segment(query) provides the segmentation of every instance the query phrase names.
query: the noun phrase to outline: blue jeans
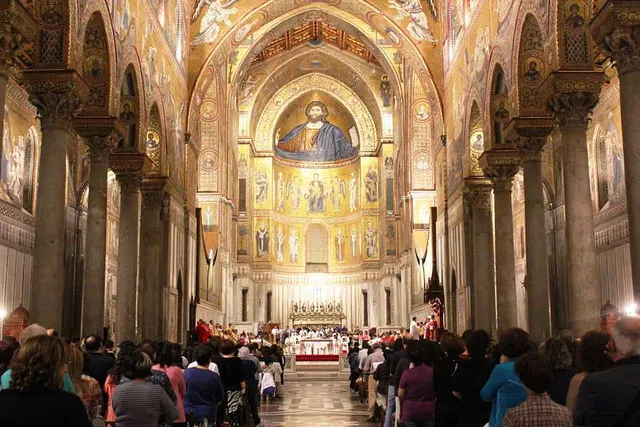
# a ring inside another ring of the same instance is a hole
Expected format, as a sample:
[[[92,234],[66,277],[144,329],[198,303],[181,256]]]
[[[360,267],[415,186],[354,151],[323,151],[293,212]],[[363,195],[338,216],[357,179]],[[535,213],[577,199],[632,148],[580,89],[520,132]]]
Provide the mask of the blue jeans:
[[[403,427],[434,427],[434,421],[433,419],[430,419],[426,420],[411,420],[403,421],[402,423]]]
[[[387,405],[385,414],[384,427],[391,427],[393,418],[393,414],[395,411],[395,386],[389,385],[388,389],[387,400]]]

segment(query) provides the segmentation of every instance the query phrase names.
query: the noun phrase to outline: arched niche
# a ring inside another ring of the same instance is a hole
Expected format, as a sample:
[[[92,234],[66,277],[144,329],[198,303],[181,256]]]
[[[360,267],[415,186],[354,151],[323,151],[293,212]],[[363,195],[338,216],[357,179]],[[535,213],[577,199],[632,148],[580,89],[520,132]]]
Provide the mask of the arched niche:
[[[483,175],[483,172],[478,163],[478,160],[484,151],[485,145],[483,127],[482,115],[479,107],[475,99],[470,110],[468,136],[469,140],[467,145],[469,162],[469,173],[472,175]]]
[[[164,141],[162,137],[162,131],[161,118],[157,103],[154,102],[150,110],[145,141],[145,149],[147,155],[151,161],[151,174],[161,174],[162,156],[164,145]]]
[[[298,50],[285,53],[279,55],[277,65],[270,62],[249,68],[238,88],[238,97],[240,109],[248,118],[246,124],[247,128],[251,123],[256,123],[264,107],[269,101],[275,89],[279,88],[311,71],[319,72],[343,82],[354,91],[367,106],[378,128],[382,129],[382,101],[380,97],[379,78],[376,86],[367,78],[362,77],[366,73],[385,73],[381,69],[360,63],[348,54],[326,46],[322,46],[309,50]],[[395,122],[400,122],[400,108]],[[391,92],[395,95],[395,89]]]
[[[354,119],[360,140],[360,151],[374,152],[377,148],[378,134],[374,121],[367,107],[357,95],[343,83],[326,75],[317,73],[311,73],[294,80],[276,92],[264,108],[256,126],[254,143],[256,151],[269,151],[273,149],[273,144],[276,132],[276,127],[278,119],[292,101],[306,93],[312,91],[323,92],[333,97],[349,108]]]
[[[527,14],[524,21],[520,38],[520,50],[518,58],[517,74],[518,78],[518,98],[520,110],[520,114],[529,113],[544,112],[544,105],[539,94],[539,88],[546,74],[546,62],[545,58],[542,34],[536,18],[531,14]]]
[[[494,69],[491,88],[491,101],[490,105],[491,121],[491,130],[492,136],[490,144],[499,145],[506,143],[504,132],[504,127],[510,118],[509,103],[507,80],[504,72],[500,64],[497,64]],[[488,148],[488,144],[485,140],[485,148]]]
[[[118,143],[118,148],[133,149],[137,149],[138,145],[139,107],[137,81],[134,66],[131,64],[126,68],[122,82],[120,94],[120,100],[119,117],[126,130],[124,134]]]
[[[89,90],[88,98],[83,105],[83,114],[108,114],[110,102],[111,68],[109,50],[106,33],[102,16],[100,12],[96,11],[91,16],[87,25],[84,36],[83,49],[83,76]]]

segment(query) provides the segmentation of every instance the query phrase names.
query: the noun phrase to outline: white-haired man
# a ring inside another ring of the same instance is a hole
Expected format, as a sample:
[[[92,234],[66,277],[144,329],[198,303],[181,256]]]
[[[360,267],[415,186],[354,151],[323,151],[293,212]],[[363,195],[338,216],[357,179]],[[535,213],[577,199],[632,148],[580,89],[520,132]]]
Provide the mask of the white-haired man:
[[[615,362],[615,366],[609,370],[593,373],[587,375],[579,390],[574,416],[575,425],[590,427],[636,426],[640,425],[640,317],[624,317],[618,321],[612,333],[614,346],[611,352],[611,356]]]

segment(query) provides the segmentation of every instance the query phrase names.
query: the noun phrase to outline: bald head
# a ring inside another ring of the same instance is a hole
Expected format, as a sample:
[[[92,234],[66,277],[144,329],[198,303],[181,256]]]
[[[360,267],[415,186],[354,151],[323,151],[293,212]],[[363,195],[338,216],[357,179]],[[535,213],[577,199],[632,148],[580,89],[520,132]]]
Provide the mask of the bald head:
[[[640,317],[636,316],[628,316],[620,319],[616,324],[613,330],[612,335],[615,344],[617,356],[619,358],[625,358],[640,355]]]

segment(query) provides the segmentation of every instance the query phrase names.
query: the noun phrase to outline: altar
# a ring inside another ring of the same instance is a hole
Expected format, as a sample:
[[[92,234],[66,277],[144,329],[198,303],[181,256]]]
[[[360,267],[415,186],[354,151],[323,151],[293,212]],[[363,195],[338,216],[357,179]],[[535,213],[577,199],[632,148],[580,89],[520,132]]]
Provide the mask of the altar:
[[[290,312],[290,318],[294,327],[321,328],[342,326],[343,322],[346,317],[340,303],[311,303],[303,302],[301,303],[294,303]]]

